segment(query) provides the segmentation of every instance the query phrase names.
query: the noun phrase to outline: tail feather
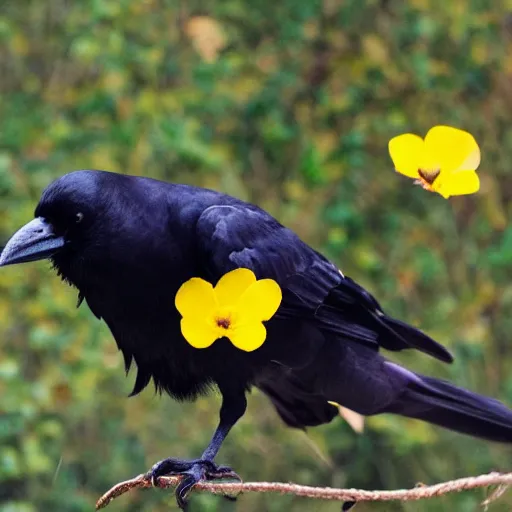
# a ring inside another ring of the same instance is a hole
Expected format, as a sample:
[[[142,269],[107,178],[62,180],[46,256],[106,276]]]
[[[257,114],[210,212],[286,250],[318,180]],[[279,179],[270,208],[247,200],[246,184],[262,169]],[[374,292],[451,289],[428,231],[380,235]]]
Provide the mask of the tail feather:
[[[465,434],[497,442],[512,443],[512,411],[503,404],[497,400],[477,394],[455,386],[445,381],[412,373],[400,368],[401,373],[409,373],[415,377],[408,383],[400,397],[387,407],[385,411],[425,421]],[[397,368],[396,364],[389,365]]]
[[[397,351],[413,348],[428,354],[444,362],[451,363],[453,358],[449,351],[440,344],[418,329],[385,314],[379,304],[373,296],[349,277],[345,276],[341,284],[332,290],[316,314],[329,324],[331,331],[341,335],[347,337],[347,331],[359,341],[368,344],[374,343],[388,350]]]
[[[402,340],[406,340],[407,345],[430,355],[444,362],[449,363],[453,363],[453,357],[447,349],[418,329],[394,318],[384,315],[382,321],[390,331],[394,333]]]

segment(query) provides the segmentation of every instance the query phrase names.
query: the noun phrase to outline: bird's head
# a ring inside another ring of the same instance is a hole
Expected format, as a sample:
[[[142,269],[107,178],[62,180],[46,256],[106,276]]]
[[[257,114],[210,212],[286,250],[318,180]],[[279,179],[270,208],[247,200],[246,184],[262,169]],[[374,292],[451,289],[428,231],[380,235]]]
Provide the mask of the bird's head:
[[[99,219],[108,203],[105,199],[107,192],[103,187],[106,173],[95,171],[75,171],[56,180],[45,189],[35,210],[35,218],[20,229],[10,238],[0,255],[0,266],[22,263],[50,258],[61,272],[62,266],[73,263],[74,255],[82,255],[98,230]]]

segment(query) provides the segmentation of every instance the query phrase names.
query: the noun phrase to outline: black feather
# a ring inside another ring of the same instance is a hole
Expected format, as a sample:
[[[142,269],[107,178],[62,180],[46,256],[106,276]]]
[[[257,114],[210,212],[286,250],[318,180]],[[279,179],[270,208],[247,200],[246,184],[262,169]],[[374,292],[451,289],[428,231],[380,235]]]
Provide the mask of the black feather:
[[[340,285],[331,291],[325,302],[325,306],[330,305],[338,310],[337,319],[346,316],[353,321],[357,321],[373,331],[378,345],[392,351],[397,351],[414,348],[448,363],[452,362],[453,358],[447,349],[417,329],[385,314],[380,305],[372,295],[347,276]]]
[[[139,367],[137,370],[137,374],[135,383],[132,391],[129,395],[130,398],[140,393],[149,383],[151,379],[151,373],[147,372]]]
[[[512,411],[495,399],[485,397],[453,385],[445,381],[412,373],[392,363],[387,363],[387,370],[395,374],[400,374],[406,381],[406,385],[400,397],[386,408],[386,412],[391,412],[433,423],[452,430],[490,440],[506,443],[512,443]]]

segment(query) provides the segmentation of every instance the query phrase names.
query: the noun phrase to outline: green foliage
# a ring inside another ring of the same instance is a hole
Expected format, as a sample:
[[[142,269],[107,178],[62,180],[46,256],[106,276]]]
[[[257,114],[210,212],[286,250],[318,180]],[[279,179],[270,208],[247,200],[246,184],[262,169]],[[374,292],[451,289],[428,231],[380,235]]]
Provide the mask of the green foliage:
[[[510,2],[411,0],[219,1],[125,0],[68,2],[49,0],[42,2],[2,2],[0,13],[0,241],[29,219],[42,188],[56,177],[76,168],[97,168],[213,187],[260,204],[330,257],[346,272],[374,292],[389,311],[421,327],[451,348],[458,359],[450,368],[417,354],[400,355],[400,360],[420,371],[448,378],[512,404],[512,283],[512,228],[508,225],[512,212],[512,137],[509,127],[512,36]],[[0,277],[0,512],[90,511],[97,496],[114,483],[140,473],[163,456],[196,456],[206,444],[216,423],[217,398],[181,405],[147,392],[126,401],[132,378],[124,380],[121,358],[107,329],[84,308],[73,310],[76,293],[58,280],[43,262],[20,268],[1,269]],[[396,488],[510,467],[511,449],[455,435],[414,421],[387,416],[369,419],[364,436],[358,436],[340,419],[307,434],[283,429],[266,400],[255,392],[248,412],[223,447],[219,460],[234,466],[246,480],[293,480],[304,484]],[[447,200],[419,189],[393,171],[386,144],[392,136],[409,130],[423,134],[434,124],[451,124],[472,131],[483,150],[480,194]],[[231,505],[213,496],[195,496],[193,510],[311,510],[312,502],[297,498],[248,495]],[[484,494],[476,492],[394,507],[405,511],[478,510]],[[110,505],[111,511],[162,511],[174,506],[171,496],[157,491],[131,494]],[[512,509],[511,493],[489,509],[498,512]],[[340,510],[336,503],[314,503],[315,511]],[[391,510],[390,505],[360,505],[357,510]]]

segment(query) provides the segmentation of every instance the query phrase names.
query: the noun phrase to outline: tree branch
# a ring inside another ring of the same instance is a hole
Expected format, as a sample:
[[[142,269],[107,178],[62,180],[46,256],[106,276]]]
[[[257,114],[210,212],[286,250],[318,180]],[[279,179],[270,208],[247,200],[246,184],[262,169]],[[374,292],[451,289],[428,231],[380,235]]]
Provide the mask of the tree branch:
[[[412,489],[393,490],[389,491],[380,490],[372,491],[357,489],[343,489],[305,486],[291,483],[263,482],[240,483],[236,482],[223,483],[206,481],[199,483],[192,489],[230,496],[246,492],[290,494],[311,498],[329,500],[358,502],[359,501],[409,501],[433,498],[450,493],[496,485],[500,486],[481,504],[486,506],[496,499],[503,495],[507,488],[512,486],[512,473],[500,473],[494,472],[485,475],[463,478],[428,486],[421,484]],[[96,504],[96,510],[104,508],[115,498],[135,488],[147,488],[152,487],[151,481],[142,474],[133,479],[117,484],[101,497]],[[175,487],[179,482],[181,477],[177,476],[159,477],[156,486],[160,488],[166,488]]]

